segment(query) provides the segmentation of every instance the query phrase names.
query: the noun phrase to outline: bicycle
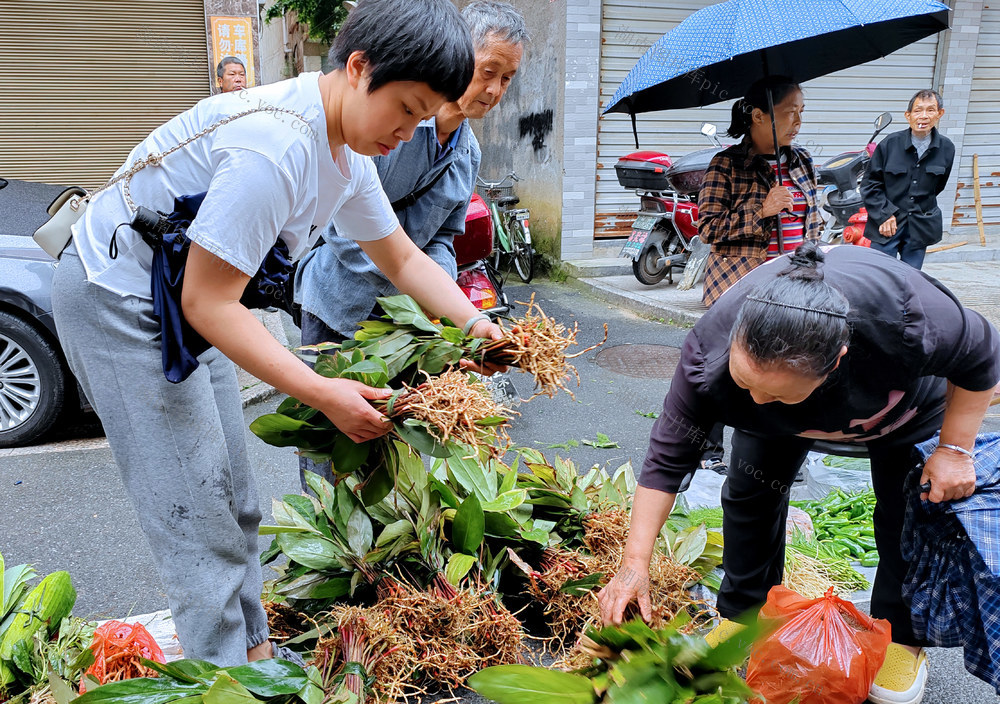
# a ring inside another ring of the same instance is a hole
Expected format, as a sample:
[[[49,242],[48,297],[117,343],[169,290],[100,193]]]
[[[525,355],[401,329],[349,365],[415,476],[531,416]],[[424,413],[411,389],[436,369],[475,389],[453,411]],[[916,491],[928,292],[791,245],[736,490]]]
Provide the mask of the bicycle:
[[[532,280],[534,272],[534,251],[531,243],[529,210],[513,208],[519,203],[519,198],[513,194],[513,182],[520,181],[513,171],[498,182],[489,182],[477,176],[477,190],[486,202],[490,210],[496,238],[499,243],[492,254],[494,268],[499,269],[502,256],[512,260],[519,277],[526,284]]]

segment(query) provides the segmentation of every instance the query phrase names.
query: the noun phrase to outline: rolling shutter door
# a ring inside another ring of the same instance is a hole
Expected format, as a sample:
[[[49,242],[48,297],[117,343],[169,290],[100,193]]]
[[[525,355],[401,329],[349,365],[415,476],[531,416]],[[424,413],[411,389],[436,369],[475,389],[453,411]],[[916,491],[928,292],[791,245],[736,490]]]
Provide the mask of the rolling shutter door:
[[[959,165],[957,197],[952,227],[967,227],[977,225],[974,198],[973,155],[978,154],[980,184],[984,224],[988,226],[1000,225],[1000,141],[997,134],[997,127],[1000,122],[1000,8],[988,6],[983,8],[964,138],[961,161]],[[948,110],[947,95],[944,106]]]
[[[902,113],[914,91],[932,86],[937,47],[937,36],[932,36],[881,59],[804,83],[806,109],[798,143],[810,151],[818,165],[841,151],[862,149],[873,130],[872,123],[879,112],[890,111],[895,121],[889,131],[906,126]],[[712,3],[708,0],[651,3],[638,0],[604,0],[600,73],[600,105],[605,106],[636,61],[654,42],[693,12]],[[620,186],[613,167],[620,157],[635,150],[631,121],[628,115],[608,114],[599,120],[596,196],[595,237],[627,236],[638,201],[634,193]],[[721,135],[728,128],[732,100],[706,107],[639,114],[637,121],[640,148],[662,151],[676,157],[710,145],[700,132],[702,122],[715,122]]]
[[[0,7],[0,177],[91,187],[102,185],[124,161],[130,150],[156,127],[210,94],[204,0],[83,0],[79,1],[5,0]]]

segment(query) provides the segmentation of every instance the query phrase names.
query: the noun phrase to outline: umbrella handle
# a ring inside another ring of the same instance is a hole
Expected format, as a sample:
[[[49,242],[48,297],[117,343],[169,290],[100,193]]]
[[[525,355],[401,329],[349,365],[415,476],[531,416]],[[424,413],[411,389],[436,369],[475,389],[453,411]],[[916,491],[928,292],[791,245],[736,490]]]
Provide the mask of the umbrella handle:
[[[774,109],[772,90],[770,86],[766,90],[767,95],[769,112],[776,163],[776,169],[778,185],[784,186],[780,159],[781,157],[777,138]],[[776,232],[779,257],[784,254],[783,225],[780,211],[777,216],[776,227]],[[765,70],[766,68],[766,51],[765,53]]]

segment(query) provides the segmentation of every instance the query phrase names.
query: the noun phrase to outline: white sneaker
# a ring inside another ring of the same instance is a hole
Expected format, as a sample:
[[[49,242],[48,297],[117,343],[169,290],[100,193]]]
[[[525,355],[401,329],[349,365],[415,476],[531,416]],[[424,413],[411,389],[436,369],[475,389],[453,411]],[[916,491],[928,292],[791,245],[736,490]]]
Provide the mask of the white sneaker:
[[[928,677],[928,667],[926,653],[922,648],[918,655],[913,655],[909,650],[895,643],[889,643],[885,660],[871,687],[868,699],[873,704],[919,704],[923,698]]]

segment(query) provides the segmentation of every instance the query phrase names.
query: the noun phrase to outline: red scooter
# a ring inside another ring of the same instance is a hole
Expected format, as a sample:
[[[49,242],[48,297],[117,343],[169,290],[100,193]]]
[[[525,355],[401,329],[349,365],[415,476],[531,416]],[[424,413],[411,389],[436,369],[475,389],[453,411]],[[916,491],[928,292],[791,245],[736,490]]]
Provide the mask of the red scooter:
[[[716,139],[716,126],[705,123],[700,131],[714,142],[715,146],[696,151],[674,160],[664,153],[651,151],[634,152],[619,159],[615,167],[619,183],[624,187],[635,190],[641,201],[641,207],[632,226],[631,233],[619,256],[631,258],[634,275],[639,282],[652,286],[667,278],[673,284],[673,269],[683,270],[693,250],[693,240],[698,236],[698,219],[697,196],[712,158],[725,147]]]
[[[464,235],[455,238],[454,243],[458,268],[457,284],[473,304],[495,321],[510,310],[510,304],[502,288],[502,278],[492,264],[494,248],[494,231],[491,214],[482,197],[473,193],[466,215],[466,231]],[[508,372],[504,372],[483,379],[494,401],[509,408],[520,404],[520,396]]]
[[[502,280],[490,261],[494,248],[494,231],[490,212],[480,195],[473,193],[466,215],[466,231],[464,235],[455,238],[454,245],[459,275],[457,279],[458,285],[474,305],[494,319],[508,312],[510,308],[508,300],[502,289]]]
[[[891,115],[885,111],[874,120],[875,129],[864,150],[844,152],[833,157],[817,168],[817,178],[820,185],[826,187],[823,192],[823,208],[829,215],[821,239],[826,242],[836,242],[839,236],[846,243],[865,245],[868,240],[863,235],[867,219],[867,212],[864,207],[860,187],[876,145],[876,137],[893,122]]]

